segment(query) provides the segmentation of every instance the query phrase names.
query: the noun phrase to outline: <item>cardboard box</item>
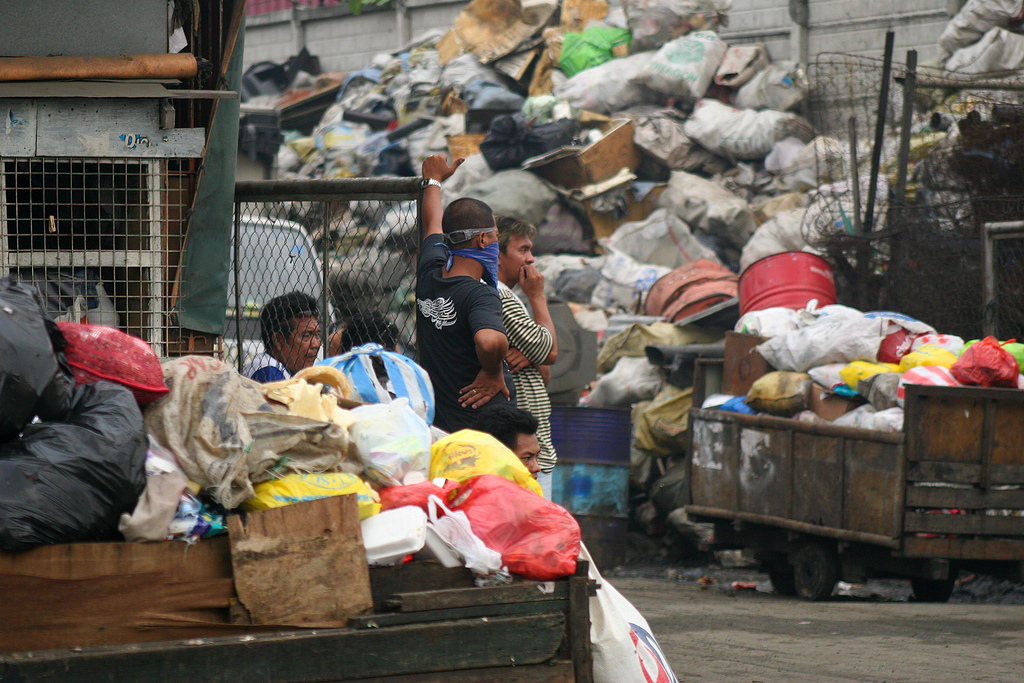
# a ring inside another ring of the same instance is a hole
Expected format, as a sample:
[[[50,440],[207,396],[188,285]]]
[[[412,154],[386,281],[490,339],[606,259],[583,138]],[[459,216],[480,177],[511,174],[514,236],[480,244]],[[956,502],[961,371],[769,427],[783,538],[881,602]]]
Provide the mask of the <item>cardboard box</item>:
[[[861,401],[840,396],[829,391],[817,383],[813,383],[809,399],[809,409],[823,419],[832,421],[861,405]]]
[[[657,200],[666,185],[658,185],[641,200],[637,201],[631,191],[626,193],[626,212],[622,215],[615,213],[604,213],[596,211],[591,208],[592,199],[587,199],[582,202],[593,227],[595,240],[609,236],[621,225],[627,222],[640,221],[646,219],[657,207]]]
[[[633,143],[634,125],[631,120],[613,120],[599,126],[606,133],[600,140],[585,146],[566,146],[523,162],[523,168],[530,169],[551,182],[566,188],[577,188],[593,184],[614,177],[623,167],[635,172],[641,160],[640,152]]]

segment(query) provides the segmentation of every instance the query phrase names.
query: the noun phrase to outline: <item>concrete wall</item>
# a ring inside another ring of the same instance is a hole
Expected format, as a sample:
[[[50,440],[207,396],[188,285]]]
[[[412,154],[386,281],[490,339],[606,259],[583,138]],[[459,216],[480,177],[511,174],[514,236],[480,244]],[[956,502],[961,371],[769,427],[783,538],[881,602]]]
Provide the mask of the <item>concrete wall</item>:
[[[721,34],[730,43],[764,42],[772,59],[812,59],[821,52],[839,52],[881,57],[886,30],[896,30],[896,61],[903,61],[907,49],[918,49],[920,62],[930,59],[938,54],[936,41],[952,13],[962,4],[962,0],[808,0],[809,28],[802,32],[790,18],[791,0],[734,0],[729,25]],[[245,67],[260,61],[282,62],[297,52],[299,37],[304,34],[310,53],[319,56],[324,71],[350,71],[367,66],[374,54],[393,50],[429,30],[449,28],[465,3],[458,0],[406,0],[397,7],[378,8],[369,7],[359,16],[352,15],[345,6],[298,9],[248,17],[246,30]]]

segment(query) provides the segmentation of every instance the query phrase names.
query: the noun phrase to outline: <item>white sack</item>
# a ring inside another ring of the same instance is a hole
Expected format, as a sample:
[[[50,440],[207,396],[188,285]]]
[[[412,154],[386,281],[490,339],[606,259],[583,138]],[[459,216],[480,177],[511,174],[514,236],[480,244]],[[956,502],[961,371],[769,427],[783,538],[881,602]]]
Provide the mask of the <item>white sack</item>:
[[[757,224],[749,205],[746,201],[717,184],[699,176],[680,171],[674,171],[666,188],[659,198],[658,205],[681,219],[696,232],[724,237],[739,249],[744,245],[756,229]]]
[[[601,240],[603,246],[610,247],[622,252],[642,263],[648,263],[674,269],[702,258],[720,263],[714,252],[701,244],[694,236],[684,221],[664,209],[657,209],[644,220],[626,223],[617,228],[611,236]]]
[[[782,335],[797,329],[798,325],[796,312],[792,309],[781,307],[772,307],[765,309],[747,312],[739,319],[735,326],[735,331],[769,338]]]
[[[809,87],[804,69],[795,62],[784,61],[774,63],[756,74],[737,91],[734,102],[738,108],[751,109],[768,109],[780,111],[789,111],[801,103],[808,95]]]
[[[654,56],[654,52],[642,52],[624,58],[616,59],[582,71],[553,89],[553,95],[569,104],[576,109],[608,114],[637,105],[654,102],[658,97],[648,89],[632,80],[639,75]]]
[[[727,46],[713,31],[697,31],[675,39],[662,46],[633,81],[651,89],[688,102],[695,102],[704,96],[725,54]]]
[[[638,401],[654,398],[660,389],[664,379],[659,369],[650,363],[646,357],[620,357],[611,371],[601,376],[589,396],[588,404],[593,406],[616,407],[627,407]]]
[[[979,74],[1004,71],[1019,70],[1024,63],[1024,35],[1013,33],[1001,28],[994,28],[989,31],[976,43],[956,51],[946,62],[946,70],[966,74]]]
[[[960,10],[947,25],[938,39],[939,46],[949,54],[979,41],[984,34],[994,27],[1014,27],[1020,24],[1024,10],[1022,0],[968,0]]]
[[[817,187],[822,184],[846,180],[849,173],[849,151],[848,144],[829,137],[820,136],[805,145],[794,155],[789,158],[778,172],[777,181],[786,189],[794,191],[806,191]]]
[[[699,102],[684,127],[685,133],[711,151],[734,160],[762,160],[771,150],[775,143],[788,137],[796,137],[808,143],[814,136],[813,129],[807,121],[794,114],[768,110],[764,111],[744,110],[734,108],[714,100],[704,99]]]
[[[737,88],[746,83],[758,73],[769,65],[769,60],[766,48],[762,43],[750,45],[729,46],[714,78],[714,83],[728,87]]]
[[[776,254],[793,251],[812,251],[803,236],[802,223],[807,210],[804,207],[781,212],[758,227],[743,248],[740,259],[740,273],[747,269],[750,265],[762,258]]]

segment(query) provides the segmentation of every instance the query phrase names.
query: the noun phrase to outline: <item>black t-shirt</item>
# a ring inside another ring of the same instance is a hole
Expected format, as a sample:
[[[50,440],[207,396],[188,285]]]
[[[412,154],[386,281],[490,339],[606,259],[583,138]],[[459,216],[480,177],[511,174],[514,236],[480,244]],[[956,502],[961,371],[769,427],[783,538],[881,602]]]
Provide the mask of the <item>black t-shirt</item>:
[[[436,404],[434,424],[448,432],[473,427],[477,410],[462,408],[459,404],[459,391],[474,381],[481,369],[473,337],[478,330],[492,329],[505,333],[502,318],[502,305],[497,289],[466,276],[442,277],[447,258],[442,235],[430,235],[423,241],[419,259],[416,290],[417,306],[417,341],[420,363],[429,374],[434,388]],[[511,374],[504,368],[506,386],[514,393]],[[499,393],[487,405],[506,401],[503,394]]]

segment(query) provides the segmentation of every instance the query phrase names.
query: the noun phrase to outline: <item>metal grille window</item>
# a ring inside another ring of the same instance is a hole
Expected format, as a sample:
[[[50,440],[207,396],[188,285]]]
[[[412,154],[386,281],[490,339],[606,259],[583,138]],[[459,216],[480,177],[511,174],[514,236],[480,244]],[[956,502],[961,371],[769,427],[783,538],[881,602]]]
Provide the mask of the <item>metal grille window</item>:
[[[7,158],[0,162],[0,276],[10,276],[35,284],[43,295],[49,315],[60,320],[81,321],[112,325],[148,341],[159,355],[165,355],[171,284],[181,242],[181,226],[188,207],[191,178],[190,161],[128,158],[32,158]]]
[[[322,358],[347,349],[338,344],[377,341],[412,355],[415,347],[415,269],[420,238],[419,221],[420,180],[415,178],[359,178],[326,180],[256,181],[236,184],[235,229],[229,282],[225,358],[243,372],[264,352],[270,352],[292,372],[316,357]],[[274,300],[296,291],[292,298]]]

